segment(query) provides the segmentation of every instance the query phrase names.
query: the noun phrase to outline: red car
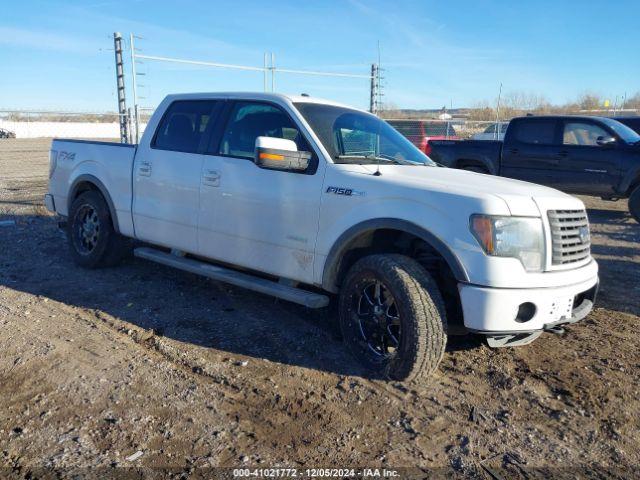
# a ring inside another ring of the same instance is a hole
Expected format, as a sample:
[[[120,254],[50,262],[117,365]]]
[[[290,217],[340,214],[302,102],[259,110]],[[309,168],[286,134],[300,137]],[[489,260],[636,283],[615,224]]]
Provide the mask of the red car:
[[[433,120],[403,120],[386,120],[389,124],[427,155],[431,154],[431,147],[429,143],[432,140],[437,140],[460,139],[456,135],[455,129],[450,122]]]

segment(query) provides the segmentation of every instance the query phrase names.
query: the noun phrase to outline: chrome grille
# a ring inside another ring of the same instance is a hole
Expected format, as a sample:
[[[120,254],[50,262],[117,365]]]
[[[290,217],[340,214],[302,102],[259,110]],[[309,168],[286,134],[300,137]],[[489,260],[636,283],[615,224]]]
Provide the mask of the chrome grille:
[[[552,210],[548,212],[548,217],[551,229],[552,243],[552,265],[565,265],[582,261],[590,256],[590,236],[588,219],[585,210]]]

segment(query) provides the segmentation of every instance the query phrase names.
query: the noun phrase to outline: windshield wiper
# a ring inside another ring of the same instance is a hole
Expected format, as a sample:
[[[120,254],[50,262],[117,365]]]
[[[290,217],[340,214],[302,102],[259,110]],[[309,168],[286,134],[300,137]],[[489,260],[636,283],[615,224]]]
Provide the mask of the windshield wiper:
[[[336,155],[333,159],[340,160],[359,160],[376,161],[380,161],[387,162],[400,165],[412,165],[417,163],[413,162],[401,160],[382,154],[375,155],[373,154],[362,155],[354,154],[349,154],[347,155]]]

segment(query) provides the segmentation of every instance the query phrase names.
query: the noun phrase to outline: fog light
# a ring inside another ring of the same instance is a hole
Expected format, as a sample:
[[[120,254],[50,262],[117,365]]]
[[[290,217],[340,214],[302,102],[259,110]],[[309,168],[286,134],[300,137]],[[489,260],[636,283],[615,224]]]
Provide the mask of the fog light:
[[[536,311],[536,307],[533,303],[529,302],[525,302],[520,305],[518,311],[516,318],[516,322],[523,323],[528,321],[532,319],[535,315]]]

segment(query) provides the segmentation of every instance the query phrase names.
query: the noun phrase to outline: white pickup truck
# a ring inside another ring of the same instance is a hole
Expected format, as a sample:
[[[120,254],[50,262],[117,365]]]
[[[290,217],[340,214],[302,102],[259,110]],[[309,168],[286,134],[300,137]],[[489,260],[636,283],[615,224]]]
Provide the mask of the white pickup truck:
[[[376,373],[398,380],[412,380],[432,374],[443,356],[447,334],[471,332],[485,335],[490,346],[524,345],[546,331],[561,333],[561,325],[581,320],[591,311],[598,287],[598,268],[590,253],[590,233],[584,203],[556,190],[509,179],[439,167],[385,122],[366,112],[305,96],[296,97],[256,93],[206,93],[167,96],[151,118],[139,145],[56,139],[52,143],[49,192],[44,199],[48,209],[64,217],[72,256],[77,263],[88,268],[115,264],[137,240],[134,255],[315,308],[325,307],[332,296],[337,295],[341,329],[348,348]]]

